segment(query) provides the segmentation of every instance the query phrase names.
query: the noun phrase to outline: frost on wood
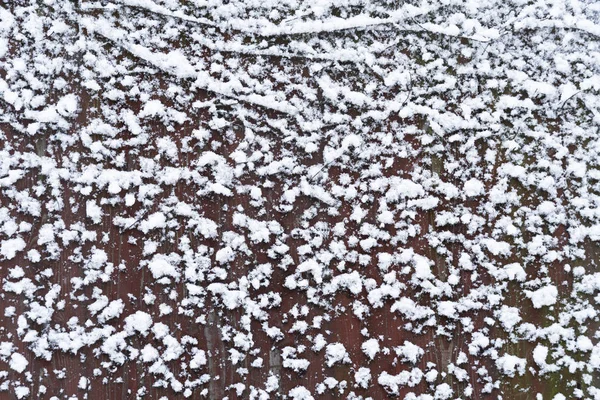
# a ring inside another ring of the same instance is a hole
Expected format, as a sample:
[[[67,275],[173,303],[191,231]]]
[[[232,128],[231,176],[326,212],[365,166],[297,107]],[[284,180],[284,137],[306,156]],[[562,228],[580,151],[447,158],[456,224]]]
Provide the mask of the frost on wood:
[[[600,7],[593,1],[390,2],[332,1],[292,2],[136,0],[95,1],[15,0],[0,5],[0,397],[110,399],[140,398],[343,399],[570,398],[600,399],[600,270]]]

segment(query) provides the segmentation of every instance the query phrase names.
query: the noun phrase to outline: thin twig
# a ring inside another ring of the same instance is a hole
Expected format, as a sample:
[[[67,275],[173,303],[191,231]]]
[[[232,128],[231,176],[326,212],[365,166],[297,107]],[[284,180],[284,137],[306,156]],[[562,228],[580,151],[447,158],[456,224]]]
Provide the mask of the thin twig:
[[[495,40],[496,39],[491,39],[489,38],[484,40],[482,39],[478,39],[474,37],[470,36],[458,35],[454,35],[447,33],[434,31],[430,29],[425,28],[421,23],[414,21],[414,19],[411,19],[413,23],[420,27],[423,31],[438,35],[455,38],[459,39],[463,39],[475,41],[483,43],[489,43]]]
[[[580,90],[576,92],[563,101],[561,106],[559,107],[559,111],[562,111],[565,106],[569,100],[570,101],[573,98],[579,94],[583,92],[583,90]]]

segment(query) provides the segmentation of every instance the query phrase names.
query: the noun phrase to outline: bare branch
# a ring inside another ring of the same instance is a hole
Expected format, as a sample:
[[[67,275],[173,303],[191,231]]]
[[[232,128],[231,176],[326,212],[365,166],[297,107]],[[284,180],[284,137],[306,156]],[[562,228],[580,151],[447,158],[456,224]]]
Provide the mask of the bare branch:
[[[136,57],[146,62],[164,72],[172,76],[182,79],[195,79],[193,86],[228,98],[288,115],[296,115],[298,110],[294,106],[283,100],[276,99],[274,95],[260,95],[255,93],[243,94],[238,94],[227,92],[222,89],[223,83],[215,80],[206,73],[202,74],[193,67],[186,58],[175,64],[168,60],[168,55],[155,53],[151,50],[141,45],[134,45],[122,40],[115,29],[108,29],[104,26],[98,27],[92,20],[87,20],[83,23],[89,31],[93,32],[117,45]]]

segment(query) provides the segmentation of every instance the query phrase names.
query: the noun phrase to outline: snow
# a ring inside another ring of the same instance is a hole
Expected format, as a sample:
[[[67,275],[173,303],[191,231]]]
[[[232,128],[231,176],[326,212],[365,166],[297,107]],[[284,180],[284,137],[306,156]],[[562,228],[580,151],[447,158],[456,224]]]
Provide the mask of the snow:
[[[146,335],[153,323],[152,316],[145,312],[141,311],[136,311],[135,313],[125,317],[124,322],[125,322],[124,331],[132,333],[136,331],[142,333],[140,334]]]
[[[325,1],[125,0],[114,2],[48,0],[37,2],[4,2],[0,10],[0,256],[3,325],[0,330],[1,390],[16,398],[85,398],[123,384],[123,371],[139,385],[127,397],[290,399],[333,397],[361,400],[399,396],[407,399],[514,398],[522,394],[512,377],[527,375],[528,386],[548,388],[557,398],[598,398],[600,388],[594,378],[600,365],[597,325],[600,288],[596,249],[600,236],[599,198],[600,50],[599,5],[581,1],[398,2]],[[65,357],[73,357],[91,368],[49,370],[38,393],[31,370]]]
[[[22,355],[16,352],[10,355],[10,362],[9,364],[10,368],[18,372],[19,373],[23,373],[27,367],[29,363],[26,358]]]
[[[142,110],[139,115],[141,117],[146,117],[148,116],[153,117],[157,115],[161,115],[165,113],[165,108],[163,104],[158,100],[153,100],[146,102]]]
[[[416,364],[417,362],[424,353],[424,350],[420,347],[408,341],[404,341],[404,344],[401,346],[395,347],[395,351],[398,356],[400,356],[402,361],[411,363]]]
[[[499,315],[498,318],[504,328],[508,331],[512,330],[522,319],[519,313],[519,309],[515,307],[511,307],[503,305],[499,311]]]
[[[190,361],[190,367],[196,369],[196,368],[200,368],[201,366],[206,365],[207,361],[206,354],[203,350],[199,350]]]
[[[164,228],[166,227],[166,218],[164,214],[160,212],[156,212],[148,216],[149,217],[140,223],[140,230],[145,233],[146,233],[152,230]]]
[[[178,268],[174,265],[172,260],[168,257],[161,254],[159,254],[154,256],[152,260],[148,264],[148,268],[152,274],[155,279],[159,279],[166,276],[168,277],[179,278],[180,274]]]
[[[527,291],[525,292],[528,298],[530,298],[533,304],[534,308],[541,308],[545,306],[549,306],[554,305],[557,301],[558,293],[558,289],[553,285],[549,285],[538,289],[534,291]]]
[[[386,391],[391,395],[399,395],[399,390],[402,386],[406,386],[413,387],[419,384],[423,377],[423,372],[418,368],[414,368],[411,370],[405,370],[396,375],[392,375],[385,371],[379,375],[378,379],[378,383],[386,388]]]
[[[586,352],[591,351],[594,347],[594,345],[590,338],[587,337],[587,336],[581,335],[577,337],[577,345],[578,349],[582,352]]]
[[[362,343],[361,348],[362,350],[371,360],[374,359],[377,354],[380,350],[380,347],[378,342],[377,339],[371,338]]]
[[[413,259],[414,261],[415,276],[420,279],[428,279],[433,277],[431,270],[431,261],[424,257],[420,255],[415,254]]]
[[[288,394],[291,399],[296,400],[314,400],[314,398],[309,390],[302,386],[298,386],[290,390]]]
[[[27,387],[23,386],[19,386],[14,389],[15,396],[16,394],[17,399],[23,399],[28,397],[30,393],[30,389]]]
[[[402,179],[392,178],[389,183],[389,189],[386,194],[386,200],[392,202],[407,198],[415,198],[424,195],[424,191],[422,186],[410,180]]]
[[[342,343],[333,343],[326,346],[326,363],[328,367],[332,367],[335,363],[351,363],[349,355],[345,347]]]
[[[26,245],[25,241],[21,237],[13,239],[3,240],[0,245],[0,253],[6,260],[10,260],[14,258],[18,252],[25,250]]]
[[[317,260],[311,259],[299,264],[297,270],[300,274],[301,273],[310,271],[316,283],[322,283],[322,267]]]
[[[464,188],[463,187],[464,192],[467,197],[474,197],[483,194],[484,190],[484,184],[479,180],[475,178],[472,178],[466,182],[465,181]]]
[[[56,108],[58,113],[64,116],[71,116],[75,115],[75,114],[78,109],[78,105],[79,101],[76,95],[72,94],[68,94],[68,95],[61,97],[58,102]]]
[[[117,317],[121,315],[124,309],[124,302],[120,299],[110,301],[110,302],[102,311],[98,316],[98,320],[100,323],[104,323],[107,321]],[[98,307],[98,310],[101,306],[98,299],[97,301],[89,305],[90,312],[95,311],[95,307]],[[105,300],[108,301],[108,299]]]
[[[525,271],[522,266],[517,263],[506,264],[497,274],[497,278],[502,279],[505,275],[507,280],[516,280],[521,282],[525,281],[527,276]]]
[[[354,378],[357,386],[364,388],[368,388],[372,377],[371,372],[369,368],[362,367],[355,373]]]
[[[78,388],[83,390],[87,389],[89,380],[85,377],[81,377],[79,380],[78,384]]]
[[[448,318],[457,318],[458,316],[456,312],[456,303],[451,301],[443,301],[438,304],[438,312],[439,314]]]
[[[501,372],[511,377],[515,376],[515,374],[522,375],[525,373],[525,369],[527,364],[526,359],[515,356],[510,354],[506,354],[496,359],[496,365]]]
[[[544,367],[547,365],[546,361],[548,354],[548,349],[545,345],[538,344],[534,350],[533,353],[533,358],[536,364],[540,367]]]

